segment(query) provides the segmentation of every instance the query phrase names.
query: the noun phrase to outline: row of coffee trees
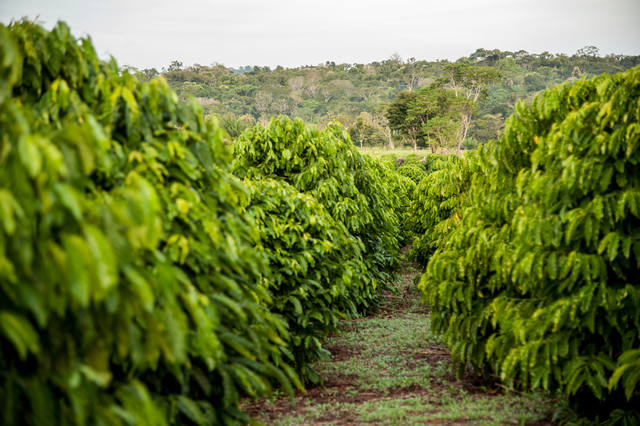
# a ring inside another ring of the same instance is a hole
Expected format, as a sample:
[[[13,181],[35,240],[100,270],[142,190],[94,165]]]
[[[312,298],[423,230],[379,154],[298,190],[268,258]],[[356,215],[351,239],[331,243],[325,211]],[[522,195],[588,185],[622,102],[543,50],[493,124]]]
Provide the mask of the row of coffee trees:
[[[442,335],[460,369],[469,365],[512,386],[525,389],[543,389],[566,395],[571,408],[593,420],[634,424],[640,420],[640,211],[640,67],[622,73],[583,80],[549,89],[528,105],[520,104],[507,122],[502,138],[460,158],[451,159],[419,182],[407,214],[410,229],[415,233],[413,256],[425,269],[419,285],[431,310],[432,327]]]
[[[49,31],[29,21],[0,26],[0,377],[1,423],[8,424],[243,424],[250,420],[238,407],[241,397],[266,397],[276,386],[289,394],[321,379],[309,363],[328,354],[321,342],[342,318],[354,317],[376,306],[379,290],[385,287],[397,262],[402,217],[411,186],[405,178],[356,151],[344,129],[334,125],[322,131],[309,129],[301,122],[281,118],[247,132],[232,147],[225,133],[213,123],[205,121],[196,103],[183,104],[162,78],[142,83],[112,62],[100,62],[89,39],[75,39],[62,22]]]

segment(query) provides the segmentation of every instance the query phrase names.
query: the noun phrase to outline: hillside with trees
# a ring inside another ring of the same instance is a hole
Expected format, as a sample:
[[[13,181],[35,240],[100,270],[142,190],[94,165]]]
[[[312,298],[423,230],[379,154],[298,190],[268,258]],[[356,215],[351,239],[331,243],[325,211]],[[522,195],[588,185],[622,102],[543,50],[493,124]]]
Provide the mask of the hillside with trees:
[[[405,145],[450,151],[474,147],[498,136],[507,118],[519,100],[530,100],[538,93],[566,81],[588,78],[605,73],[613,74],[640,64],[640,56],[610,55],[602,56],[595,46],[586,46],[572,55],[479,49],[453,63],[446,60],[428,61],[412,59],[403,60],[397,54],[383,61],[366,64],[330,63],[295,68],[247,66],[235,69],[216,64],[210,66],[196,65],[186,67],[177,60],[161,70],[145,69],[140,72],[141,78],[148,79],[162,74],[182,100],[192,95],[201,103],[206,114],[218,114],[222,126],[234,137],[257,122],[266,123],[271,116],[283,115],[300,118],[319,127],[338,120],[348,129],[355,144],[362,146],[384,146]]]

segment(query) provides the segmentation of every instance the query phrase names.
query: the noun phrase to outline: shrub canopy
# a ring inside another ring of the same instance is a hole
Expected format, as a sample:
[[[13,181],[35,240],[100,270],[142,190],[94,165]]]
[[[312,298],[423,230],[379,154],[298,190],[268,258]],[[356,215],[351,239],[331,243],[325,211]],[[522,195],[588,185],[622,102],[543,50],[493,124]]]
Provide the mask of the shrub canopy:
[[[638,397],[640,331],[640,288],[638,284],[640,253],[640,176],[638,172],[640,135],[640,67],[625,72],[559,86],[543,93],[529,105],[520,104],[508,122],[502,137],[479,150],[481,172],[474,176],[462,207],[448,221],[459,221],[437,247],[420,284],[432,309],[433,328],[442,332],[456,359],[498,372],[505,382],[526,387],[562,390],[589,408],[590,394],[608,405],[617,403],[620,388],[628,399]]]
[[[240,177],[252,179],[273,178],[284,179],[299,191],[313,196],[329,213],[335,220],[343,224],[349,233],[361,247],[363,259],[369,271],[361,278],[375,288],[389,279],[389,273],[397,263],[399,222],[395,207],[399,203],[397,194],[391,192],[384,177],[391,171],[368,156],[360,154],[352,143],[347,132],[335,123],[321,131],[308,127],[300,120],[292,120],[287,117],[272,118],[266,127],[259,124],[242,134],[234,144],[235,161],[234,166],[235,173]]]
[[[289,325],[292,343],[291,347],[297,366],[303,377],[317,383],[321,379],[309,364],[319,358],[326,358],[328,352],[322,348],[322,341],[328,334],[336,329],[339,320],[357,315],[357,307],[368,302],[376,294],[360,279],[367,271],[362,259],[360,247],[340,222],[335,221],[312,196],[300,192],[284,181],[266,178],[261,180],[245,181],[252,190],[251,203],[246,211],[255,219],[261,235],[259,249],[264,252],[269,261],[267,278],[264,282],[272,297],[268,304],[269,310],[283,316]]]
[[[3,423],[49,424],[52,420],[72,424],[183,423],[188,419],[201,424],[245,422],[237,406],[241,394],[266,395],[276,379],[289,391],[297,376],[283,360],[287,325],[264,307],[268,294],[259,283],[266,262],[254,246],[256,231],[242,212],[249,191],[229,171],[230,153],[224,144],[222,131],[204,120],[197,104],[181,104],[162,78],[143,84],[111,63],[100,62],[89,39],[76,40],[61,22],[50,32],[29,22],[0,26],[0,369],[0,397],[7,408],[1,414]]]
[[[472,177],[478,170],[474,152],[467,152],[462,159],[455,156],[443,160],[438,169],[424,176],[416,186],[407,209],[407,228],[415,237],[410,253],[410,257],[417,262],[420,267],[424,268],[435,250],[441,237],[446,234],[450,227],[456,225],[459,217],[452,221],[445,220],[454,214],[463,202]]]

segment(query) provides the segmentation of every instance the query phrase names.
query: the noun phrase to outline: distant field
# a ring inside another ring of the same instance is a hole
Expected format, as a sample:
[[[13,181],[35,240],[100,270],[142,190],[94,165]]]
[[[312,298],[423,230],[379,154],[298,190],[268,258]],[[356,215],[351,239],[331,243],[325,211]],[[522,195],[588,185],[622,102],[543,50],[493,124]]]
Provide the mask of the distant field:
[[[361,153],[369,155],[375,157],[379,157],[386,154],[393,154],[399,157],[405,157],[411,154],[415,154],[413,148],[409,147],[398,148],[391,150],[387,148],[381,147],[364,147],[358,149]],[[430,151],[426,149],[420,149],[417,151],[417,155],[422,156],[429,155]]]

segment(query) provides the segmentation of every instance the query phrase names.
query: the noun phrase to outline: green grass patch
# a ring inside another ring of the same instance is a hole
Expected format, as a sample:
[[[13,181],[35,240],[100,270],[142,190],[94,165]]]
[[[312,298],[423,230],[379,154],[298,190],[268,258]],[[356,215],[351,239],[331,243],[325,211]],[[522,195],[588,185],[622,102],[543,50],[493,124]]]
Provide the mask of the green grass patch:
[[[325,379],[325,387],[312,389],[297,398],[297,405],[293,408],[284,398],[263,409],[259,420],[267,424],[282,425],[317,424],[360,424],[369,423],[383,425],[439,423],[452,424],[544,424],[555,408],[549,401],[549,395],[512,393],[498,387],[474,383],[475,377],[470,373],[458,381],[452,372],[449,354],[438,337],[431,332],[428,312],[420,302],[419,294],[413,279],[419,272],[413,268],[407,268],[397,277],[395,291],[387,293],[378,313],[374,316],[342,322],[340,332],[328,339],[325,346],[333,353],[332,360],[315,363],[314,367]]]
[[[384,147],[363,147],[358,149],[361,153],[369,155],[375,157],[379,157],[386,154],[392,154],[398,156],[396,157],[405,158],[409,155],[417,153],[410,147],[405,147],[397,148],[392,150]],[[417,155],[421,157],[428,155],[430,152],[429,150],[419,149]]]

